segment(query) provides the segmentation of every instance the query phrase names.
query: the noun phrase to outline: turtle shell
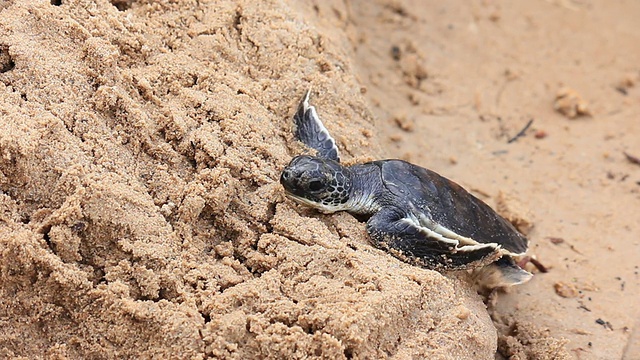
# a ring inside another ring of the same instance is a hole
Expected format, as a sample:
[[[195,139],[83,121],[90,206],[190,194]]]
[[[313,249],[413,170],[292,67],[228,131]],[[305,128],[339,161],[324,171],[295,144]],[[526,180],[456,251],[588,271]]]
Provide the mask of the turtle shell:
[[[428,228],[446,237],[459,241],[461,246],[482,243],[495,243],[500,245],[502,249],[511,254],[522,254],[526,252],[528,242],[526,238],[515,229],[513,225],[498,214],[490,207],[457,184],[429,170],[401,160],[384,160],[374,162],[381,170],[382,179],[384,184],[401,206],[405,206],[410,213],[420,220],[420,225]]]

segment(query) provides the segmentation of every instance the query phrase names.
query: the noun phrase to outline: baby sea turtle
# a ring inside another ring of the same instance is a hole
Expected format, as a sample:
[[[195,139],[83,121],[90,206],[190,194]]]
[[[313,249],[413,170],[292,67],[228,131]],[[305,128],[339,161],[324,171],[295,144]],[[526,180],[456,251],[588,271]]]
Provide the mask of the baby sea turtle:
[[[484,268],[481,272],[485,282],[491,282],[493,287],[519,284],[531,279],[531,274],[517,266],[512,256],[524,255],[528,242],[512,225],[484,203],[453,182],[432,171],[404,161],[391,159],[346,166],[341,165],[336,143],[320,120],[314,107],[309,105],[309,90],[302,99],[294,116],[296,128],[294,137],[317,151],[317,156],[302,155],[294,157],[282,173],[280,180],[288,197],[299,203],[313,207],[327,213],[341,211],[370,216],[365,226],[374,245],[411,264],[437,270],[458,270]]]

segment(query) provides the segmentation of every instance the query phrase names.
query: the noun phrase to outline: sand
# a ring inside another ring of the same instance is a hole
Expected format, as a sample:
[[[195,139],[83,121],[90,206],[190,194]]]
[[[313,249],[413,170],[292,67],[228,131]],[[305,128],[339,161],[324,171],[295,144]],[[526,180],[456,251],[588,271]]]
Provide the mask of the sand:
[[[640,56],[639,5],[632,3],[542,1],[526,3],[389,1],[344,3],[217,1],[0,1],[0,358],[296,358],[563,359],[638,359],[637,333],[639,282],[640,167],[631,160],[640,154]],[[291,114],[307,88],[348,163],[383,157],[405,158],[456,180],[519,224],[532,241],[531,253],[550,269],[527,284],[498,295],[488,309],[465,274],[443,274],[406,265],[369,244],[363,224],[349,214],[323,215],[288,201],[278,183],[279,172],[293,156],[306,150],[292,138]],[[519,139],[508,143],[531,118],[535,120]]]

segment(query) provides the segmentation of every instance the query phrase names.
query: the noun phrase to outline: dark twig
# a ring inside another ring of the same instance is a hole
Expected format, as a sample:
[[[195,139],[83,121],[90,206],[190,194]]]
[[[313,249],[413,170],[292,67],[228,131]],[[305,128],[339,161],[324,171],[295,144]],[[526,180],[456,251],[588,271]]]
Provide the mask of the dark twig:
[[[532,124],[534,120],[535,119],[530,119],[524,127],[523,129],[518,132],[515,136],[508,140],[508,143],[510,143],[514,142],[519,138],[525,135],[525,132],[529,129]]]
[[[640,158],[637,157],[629,154],[627,152],[623,152],[628,161],[634,164],[640,165]]]
[[[525,269],[524,268],[527,263],[531,263],[542,273],[547,273],[549,270],[546,266],[536,259],[530,256],[523,256],[525,257],[521,258],[517,265],[521,268]]]
[[[530,261],[541,273],[546,273],[549,271],[547,267],[536,259],[535,258],[531,258]]]
[[[591,312],[591,309],[590,309],[583,304],[582,304],[577,308],[582,309],[588,312]]]

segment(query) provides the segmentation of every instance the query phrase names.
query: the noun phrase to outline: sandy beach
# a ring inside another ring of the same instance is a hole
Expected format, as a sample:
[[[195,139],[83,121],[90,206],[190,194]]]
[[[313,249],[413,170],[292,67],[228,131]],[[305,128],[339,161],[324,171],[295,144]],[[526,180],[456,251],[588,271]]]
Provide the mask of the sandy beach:
[[[166,359],[640,359],[640,54],[640,3],[557,0],[521,2],[493,1],[265,1],[7,1],[0,5],[0,358],[49,359],[161,358]],[[531,282],[499,292],[489,300],[478,292],[467,273],[441,273],[408,265],[371,245],[363,223],[348,213],[322,214],[287,199],[277,179],[292,156],[310,151],[294,139],[292,116],[300,98],[308,88],[322,120],[335,137],[345,164],[392,157],[407,160],[454,180],[502,214],[530,238],[530,254],[549,270],[544,273],[527,264],[535,274]]]

